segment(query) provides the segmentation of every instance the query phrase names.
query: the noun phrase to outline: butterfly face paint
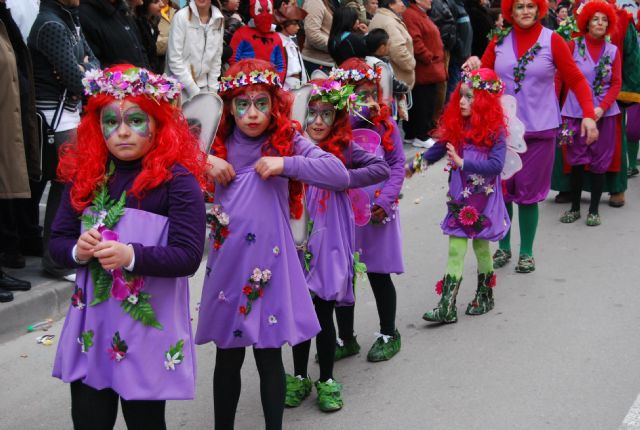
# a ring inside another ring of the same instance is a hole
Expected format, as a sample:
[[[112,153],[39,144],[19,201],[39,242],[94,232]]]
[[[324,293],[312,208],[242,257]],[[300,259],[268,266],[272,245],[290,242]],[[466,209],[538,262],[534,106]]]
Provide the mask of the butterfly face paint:
[[[319,101],[312,101],[308,107],[308,112],[306,120],[306,131],[308,136],[318,144],[327,138],[332,128],[333,123],[335,122],[336,112],[334,107],[331,103]]]
[[[243,133],[250,137],[256,137],[262,134],[269,126],[271,119],[271,114],[272,104],[270,94],[264,91],[249,91],[236,97],[232,101],[231,111],[234,117],[236,125]]]
[[[310,106],[309,109],[306,120],[307,126],[312,124],[318,120],[318,117],[326,126],[331,126],[335,120],[335,108],[331,107],[314,107]]]
[[[105,141],[110,152],[117,158],[123,160],[135,160],[143,157],[151,148],[156,125],[154,118],[150,116],[136,104],[125,100],[123,101],[115,101],[104,107],[101,112],[100,117],[101,128]]]

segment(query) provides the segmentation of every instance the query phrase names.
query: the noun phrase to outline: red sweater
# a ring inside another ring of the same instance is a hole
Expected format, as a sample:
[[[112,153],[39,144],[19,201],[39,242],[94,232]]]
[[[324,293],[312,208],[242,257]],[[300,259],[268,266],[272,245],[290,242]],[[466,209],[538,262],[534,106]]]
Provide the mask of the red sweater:
[[[554,32],[551,39],[551,48],[553,61],[563,81],[574,93],[583,110],[584,117],[595,119],[595,115],[590,85],[584,77],[573,60],[572,53],[563,38]],[[513,34],[516,40],[518,51],[517,55],[520,57],[535,44],[538,39],[543,27],[540,23],[536,23],[533,27],[526,29],[522,29],[516,25],[513,26]],[[496,57],[495,52],[497,40],[495,36],[490,42],[482,58],[482,66],[493,69]]]
[[[415,76],[417,85],[425,85],[447,81],[447,73],[444,64],[444,51],[438,27],[432,21],[423,10],[416,5],[412,3],[403,14],[403,20],[413,41],[414,55],[416,62]]]

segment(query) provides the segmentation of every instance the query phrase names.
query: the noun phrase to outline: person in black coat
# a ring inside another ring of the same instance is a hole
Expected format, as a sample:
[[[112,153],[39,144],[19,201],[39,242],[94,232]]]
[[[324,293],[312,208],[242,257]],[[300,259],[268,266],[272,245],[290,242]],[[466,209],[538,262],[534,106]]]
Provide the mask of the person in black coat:
[[[126,63],[141,67],[149,68],[149,63],[138,27],[124,0],[82,0],[80,6],[80,20],[83,31],[91,49],[100,62],[103,68],[116,64]]]
[[[160,19],[161,10],[164,5],[163,0],[143,0],[142,5],[136,7],[135,12],[135,19],[141,38],[142,43],[147,54],[151,70],[155,73],[162,74],[164,70],[164,63],[165,59],[164,55],[158,55],[156,45],[159,34],[158,24]]]
[[[494,20],[488,8],[483,5],[481,0],[465,0],[464,5],[470,19],[473,31],[473,35],[471,49],[471,55],[474,56],[482,57],[483,54],[489,42],[487,36],[494,26]]]
[[[335,11],[329,35],[328,48],[329,53],[335,62],[339,65],[349,58],[354,57],[364,58],[368,53],[368,51],[364,36],[366,29],[366,25],[360,23],[356,9],[345,6],[341,6]]]

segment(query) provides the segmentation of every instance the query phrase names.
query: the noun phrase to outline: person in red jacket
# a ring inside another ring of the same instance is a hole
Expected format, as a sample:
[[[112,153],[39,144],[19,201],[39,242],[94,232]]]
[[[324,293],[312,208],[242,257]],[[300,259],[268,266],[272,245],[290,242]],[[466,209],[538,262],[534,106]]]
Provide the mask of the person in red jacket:
[[[447,74],[444,62],[444,50],[438,27],[434,24],[427,14],[431,7],[432,0],[412,0],[409,6],[403,14],[403,19],[410,35],[413,40],[414,54],[416,65],[415,73],[416,79],[415,85],[412,91],[413,104],[409,112],[409,121],[404,122],[405,140],[413,140],[412,145],[418,147],[428,147],[428,141],[431,130],[435,127],[434,118],[434,113],[441,110],[443,99],[439,104],[436,95],[437,84],[447,81]]]

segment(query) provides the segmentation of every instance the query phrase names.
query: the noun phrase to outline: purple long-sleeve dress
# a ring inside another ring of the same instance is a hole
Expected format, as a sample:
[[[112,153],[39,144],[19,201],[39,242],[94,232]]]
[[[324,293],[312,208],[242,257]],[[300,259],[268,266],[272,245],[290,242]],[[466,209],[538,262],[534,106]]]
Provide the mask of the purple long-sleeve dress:
[[[205,230],[204,207],[201,189],[193,176],[181,166],[175,166],[171,181],[149,191],[141,201],[131,195],[127,197],[125,212],[113,229],[121,243],[132,243],[135,255],[135,265],[130,275],[137,277],[139,290],[127,297],[118,295],[114,284],[106,301],[92,306],[96,294],[88,268],[73,261],[72,250],[82,230],[79,214],[70,205],[69,185],[65,190],[61,204],[53,224],[50,251],[55,261],[66,267],[77,268],[77,284],[60,338],[52,375],[66,382],[80,381],[96,389],[111,388],[126,400],[152,400],[193,399],[195,392],[195,353],[192,339],[189,306],[188,276],[196,271],[202,258]],[[127,162],[114,160],[116,171],[107,185],[111,198],[117,199],[125,190],[129,190],[141,169],[141,161]],[[145,294],[149,295],[148,302],[162,328],[146,325],[124,312],[123,307],[139,299],[135,305],[142,305]]]
[[[506,150],[506,143],[503,134],[491,148],[479,147],[470,143],[465,143],[461,156],[464,160],[463,169],[456,168],[452,171],[447,196],[447,213],[440,226],[444,234],[457,237],[495,241],[502,239],[506,234],[510,226],[510,220],[504,202],[500,175],[504,165]],[[446,147],[444,143],[439,142],[423,154],[423,158],[430,164],[434,163],[446,155]]]
[[[306,192],[306,207],[313,225],[308,241],[306,254],[310,259],[305,265],[307,282],[311,291],[323,300],[336,302],[338,306],[353,305],[355,301],[353,288],[354,274],[355,228],[352,205],[347,191],[333,191],[309,185]],[[343,153],[349,175],[349,188],[357,188],[381,182],[389,177],[390,169],[384,160],[364,150],[353,142]]]
[[[289,178],[294,178],[308,184],[334,190],[345,190],[349,184],[349,176],[342,162],[334,156],[323,151],[297,133],[294,139],[295,148],[293,156],[284,158],[284,170],[282,176],[262,180],[253,167],[261,156],[261,148],[269,136],[249,138],[236,128],[226,142],[229,163],[233,166],[237,176],[228,186],[216,186],[215,200],[220,206],[220,218],[226,229],[224,241],[209,253],[195,343],[202,344],[213,340],[220,349],[251,346],[258,348],[277,348],[286,343],[294,345],[314,337],[320,329],[289,225]]]
[[[404,272],[400,218],[398,213],[399,207],[399,196],[404,180],[405,171],[404,170],[405,158],[401,136],[395,121],[390,117],[393,127],[393,149],[386,152],[381,144],[375,150],[375,155],[384,159],[390,168],[390,176],[388,180],[362,188],[368,195],[371,206],[378,205],[386,212],[387,218],[381,223],[370,223],[356,228],[356,250],[360,252],[362,261],[366,264],[368,272],[377,273],[395,273],[399,274]],[[368,123],[360,120],[353,124],[353,128],[367,128]],[[373,129],[381,136],[385,133],[381,127]]]

